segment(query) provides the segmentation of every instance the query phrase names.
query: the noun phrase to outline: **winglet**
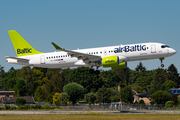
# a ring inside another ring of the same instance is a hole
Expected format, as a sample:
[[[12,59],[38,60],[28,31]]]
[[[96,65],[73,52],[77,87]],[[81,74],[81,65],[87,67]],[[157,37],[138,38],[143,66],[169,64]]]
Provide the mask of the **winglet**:
[[[53,42],[51,42],[54,47],[59,50],[62,49],[62,48],[57,45]]]

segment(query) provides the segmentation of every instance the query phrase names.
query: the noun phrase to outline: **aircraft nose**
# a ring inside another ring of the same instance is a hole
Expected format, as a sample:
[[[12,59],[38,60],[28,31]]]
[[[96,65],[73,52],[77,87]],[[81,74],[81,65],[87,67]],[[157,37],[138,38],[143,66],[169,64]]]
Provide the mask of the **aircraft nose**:
[[[176,54],[176,50],[173,49],[169,52],[173,55]]]

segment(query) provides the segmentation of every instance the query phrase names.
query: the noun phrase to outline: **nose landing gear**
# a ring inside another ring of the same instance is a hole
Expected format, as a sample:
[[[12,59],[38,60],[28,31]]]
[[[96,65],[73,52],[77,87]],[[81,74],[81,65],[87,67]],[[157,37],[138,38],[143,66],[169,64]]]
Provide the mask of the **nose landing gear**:
[[[164,67],[164,64],[161,64],[161,67]]]
[[[163,62],[164,58],[159,58],[159,59],[161,62],[161,66],[163,69],[164,65]]]

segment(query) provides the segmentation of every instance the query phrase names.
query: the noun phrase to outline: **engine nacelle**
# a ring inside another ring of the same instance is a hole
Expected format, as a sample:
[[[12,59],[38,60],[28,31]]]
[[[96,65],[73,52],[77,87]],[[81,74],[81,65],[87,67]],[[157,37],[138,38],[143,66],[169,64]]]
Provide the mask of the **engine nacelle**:
[[[117,56],[108,56],[110,57],[106,57],[102,58],[102,63],[103,67],[111,67],[113,69],[120,69],[128,67],[127,66],[127,62],[123,62],[128,58],[126,58],[122,56],[123,57],[119,56],[121,57]]]
[[[122,69],[127,67],[127,62],[123,62],[118,64],[120,65],[116,67],[110,67],[113,69]]]

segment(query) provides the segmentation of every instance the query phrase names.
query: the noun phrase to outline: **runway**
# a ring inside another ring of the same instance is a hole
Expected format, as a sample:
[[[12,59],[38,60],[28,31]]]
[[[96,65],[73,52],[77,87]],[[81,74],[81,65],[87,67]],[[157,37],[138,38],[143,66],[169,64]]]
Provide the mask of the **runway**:
[[[159,114],[180,114],[180,110],[176,110],[172,111],[174,110],[170,111],[171,110],[167,111],[169,110],[157,110],[153,111],[155,110],[151,111],[152,110],[144,111],[53,111],[49,110],[45,111],[38,111],[34,110],[24,111],[12,111],[14,110],[10,111],[12,110],[8,111],[8,110],[6,111],[0,111],[0,114],[130,114],[128,113],[133,114],[141,114],[145,113],[154,114],[158,113]]]

